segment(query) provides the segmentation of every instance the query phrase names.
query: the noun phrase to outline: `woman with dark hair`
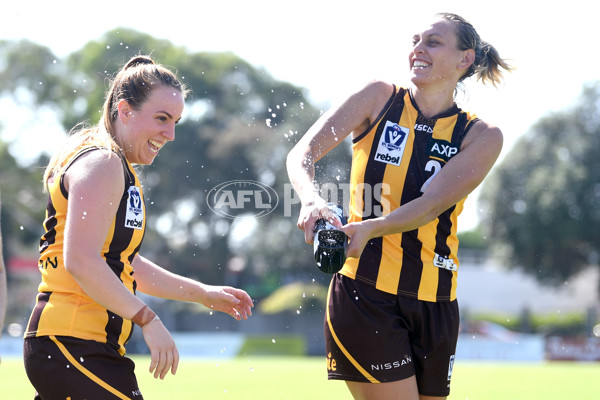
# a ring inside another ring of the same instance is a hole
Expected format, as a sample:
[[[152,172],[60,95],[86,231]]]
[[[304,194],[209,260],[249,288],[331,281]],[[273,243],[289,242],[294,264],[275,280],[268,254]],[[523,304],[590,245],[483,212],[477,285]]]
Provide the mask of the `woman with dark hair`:
[[[458,108],[454,98],[458,83],[472,75],[495,86],[500,80],[502,71],[511,69],[492,46],[482,41],[472,25],[458,15],[446,13],[436,15],[435,21],[413,36],[413,48],[408,57],[411,82],[406,89],[380,80],[371,82],[320,118],[289,153],[287,163],[290,179],[302,202],[297,226],[304,231],[306,243],[312,243],[315,221],[327,217],[348,236],[347,259],[341,271],[334,275],[330,286],[325,323],[329,379],[345,380],[355,399],[443,399],[448,396],[459,325],[456,285],[458,264],[457,218],[462,210],[465,198],[481,183],[496,161],[502,146],[501,130]],[[352,165],[350,183],[349,223],[342,227],[314,188],[314,164],[349,135],[352,139]]]
[[[39,267],[42,275],[36,302],[25,333],[24,358],[27,375],[37,391],[36,399],[143,399],[135,377],[133,362],[124,356],[126,342],[130,338],[134,323],[139,326],[151,353],[150,372],[162,380],[170,369],[173,374],[177,371],[179,355],[173,339],[156,314],[135,295],[136,291],[163,298],[200,303],[214,310],[227,313],[239,320],[251,315],[252,300],[245,291],[231,287],[206,285],[167,271],[139,254],[146,225],[146,212],[141,184],[132,164],[150,165],[162,147],[175,138],[175,126],[181,118],[187,89],[171,71],[145,56],[137,56],[128,61],[114,78],[107,95],[99,125],[72,133],[63,148],[52,157],[44,175],[44,183],[49,196],[44,224],[45,232],[40,241]]]

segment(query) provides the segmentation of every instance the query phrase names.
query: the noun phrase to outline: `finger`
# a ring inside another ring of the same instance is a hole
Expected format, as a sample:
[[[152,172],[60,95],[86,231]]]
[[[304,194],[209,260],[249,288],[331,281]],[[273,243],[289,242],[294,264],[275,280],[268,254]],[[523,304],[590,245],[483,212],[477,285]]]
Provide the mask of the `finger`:
[[[167,360],[166,354],[163,353],[165,352],[160,352],[158,364],[156,369],[154,373],[154,378],[158,378],[161,374],[165,367]]]
[[[297,227],[301,230],[303,230],[304,226],[304,218],[303,220],[302,216],[299,216],[298,220],[297,221]]]
[[[171,371],[174,376],[176,374],[179,362],[179,358],[180,358],[178,350],[175,346],[174,348],[174,352],[173,365],[172,364]]]
[[[149,369],[149,372],[152,373],[154,372],[158,364],[159,357],[157,352],[155,351],[151,351],[151,361]]]
[[[313,244],[314,240],[314,231],[313,233],[314,228],[314,224],[307,224],[309,223],[305,224],[304,234],[305,236],[305,242],[308,244]]]
[[[241,317],[241,319],[247,320],[248,318],[248,314],[246,309],[242,306],[243,307],[237,307],[235,308],[237,312]]]
[[[160,375],[160,379],[163,380],[166,375],[169,371],[173,364],[173,352],[171,351],[167,351],[166,354],[166,362],[164,368],[161,372]]]

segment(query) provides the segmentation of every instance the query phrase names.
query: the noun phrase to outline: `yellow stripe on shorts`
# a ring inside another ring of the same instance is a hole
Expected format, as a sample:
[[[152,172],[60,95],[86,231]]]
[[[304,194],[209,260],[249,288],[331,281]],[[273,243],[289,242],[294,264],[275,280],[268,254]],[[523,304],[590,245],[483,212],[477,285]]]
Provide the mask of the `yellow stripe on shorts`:
[[[343,353],[354,366],[372,383],[381,383],[371,375],[354,359],[343,345],[337,336],[335,332],[331,323],[330,318],[329,308],[331,291],[333,284],[333,279],[328,290],[327,300],[326,315],[327,321],[331,334],[334,339],[336,343]]]
[[[125,400],[133,400],[129,397],[128,397],[111,386],[99,378],[86,368],[77,361],[69,352],[63,344],[59,342],[55,336],[49,336],[51,340],[55,343],[64,356],[81,372],[90,379],[96,383],[100,386],[119,398]]]

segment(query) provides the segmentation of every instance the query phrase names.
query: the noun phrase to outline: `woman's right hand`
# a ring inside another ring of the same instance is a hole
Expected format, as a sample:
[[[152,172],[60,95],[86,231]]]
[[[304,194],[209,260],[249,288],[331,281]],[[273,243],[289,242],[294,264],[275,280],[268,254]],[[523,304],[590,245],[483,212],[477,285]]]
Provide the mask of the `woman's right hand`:
[[[341,229],[342,225],[338,218],[333,214],[323,199],[319,198],[317,201],[313,201],[302,206],[297,223],[298,228],[304,231],[305,241],[308,244],[313,244],[314,238],[314,228],[317,220],[324,218],[328,220],[333,225]]]
[[[173,375],[176,373],[179,361],[179,354],[172,336],[159,319],[155,319],[142,328],[143,337],[151,353],[151,361],[149,369],[149,373],[154,373],[154,378],[164,379],[170,368]]]

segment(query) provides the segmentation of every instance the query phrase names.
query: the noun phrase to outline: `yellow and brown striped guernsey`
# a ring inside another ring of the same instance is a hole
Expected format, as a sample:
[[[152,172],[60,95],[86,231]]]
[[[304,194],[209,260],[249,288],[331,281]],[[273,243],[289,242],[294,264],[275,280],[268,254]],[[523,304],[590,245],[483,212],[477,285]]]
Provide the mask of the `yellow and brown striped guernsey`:
[[[88,297],[69,273],[65,270],[63,255],[64,233],[68,203],[68,193],[63,184],[63,176],[56,177],[48,184],[49,196],[44,224],[45,232],[40,241],[39,267],[42,277],[38,290],[37,301],[31,316],[25,333],[25,337],[49,336],[67,336],[107,343],[118,349],[121,354],[125,353],[125,344],[131,335],[132,323],[104,308]],[[131,292],[135,294],[136,286],[131,263],[141,246],[145,230],[145,209],[141,185],[137,175],[131,164],[119,155],[114,155],[122,158],[124,169],[125,189],[120,201],[117,214],[113,220],[101,253],[108,266]],[[74,153],[66,163],[70,164],[87,151],[98,151],[98,147],[84,146]]]
[[[377,120],[363,133],[353,139],[353,158],[352,162],[349,222],[361,221],[384,215],[422,195],[429,182],[459,150],[465,135],[477,118],[455,106],[450,110],[432,119],[426,119],[421,115],[408,90],[394,87],[394,92]],[[465,199],[459,202],[430,223],[412,231],[371,239],[359,259],[349,258],[340,273],[348,277],[362,281],[388,293],[404,295],[426,301],[448,301],[456,299],[456,283],[458,264],[457,254],[458,244],[456,223]]]

